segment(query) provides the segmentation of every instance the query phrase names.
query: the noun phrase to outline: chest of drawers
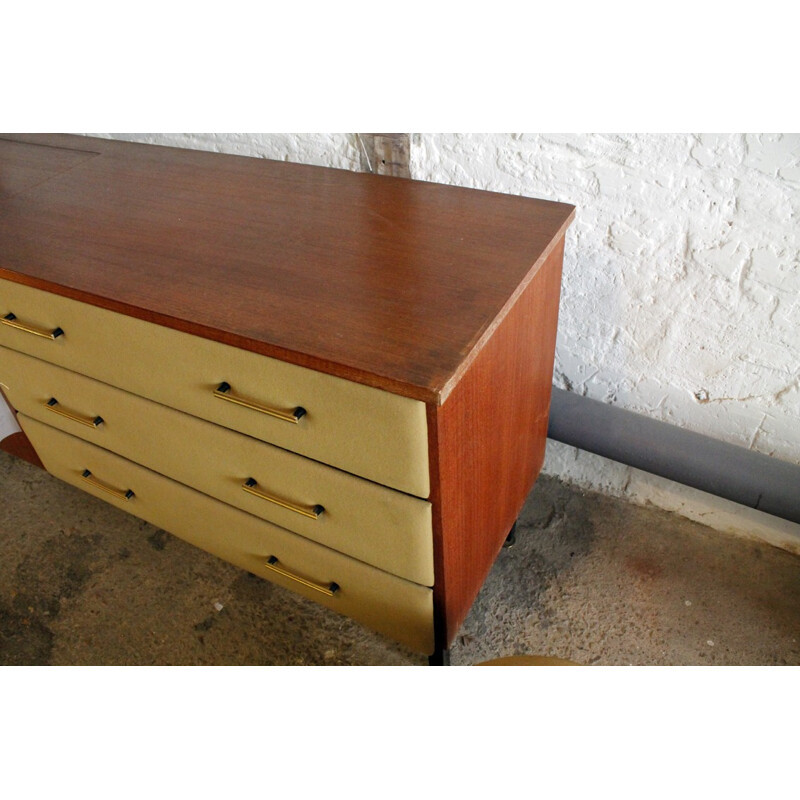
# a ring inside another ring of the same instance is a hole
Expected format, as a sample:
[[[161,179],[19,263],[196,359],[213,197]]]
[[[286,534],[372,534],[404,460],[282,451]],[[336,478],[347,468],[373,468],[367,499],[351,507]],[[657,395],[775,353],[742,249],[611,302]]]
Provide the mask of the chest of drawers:
[[[543,459],[555,344],[564,236],[575,209],[562,204],[330,169],[79,137],[0,136],[0,388],[17,415],[25,440],[50,473],[258,575],[346,614],[423,654],[442,654],[456,634],[538,474]]]

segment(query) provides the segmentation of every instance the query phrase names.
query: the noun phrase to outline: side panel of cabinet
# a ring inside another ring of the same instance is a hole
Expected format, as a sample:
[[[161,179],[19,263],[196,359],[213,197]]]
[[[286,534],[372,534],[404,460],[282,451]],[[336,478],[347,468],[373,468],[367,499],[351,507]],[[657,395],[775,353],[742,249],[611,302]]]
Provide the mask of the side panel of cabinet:
[[[448,647],[458,631],[537,478],[544,458],[552,383],[564,243],[563,237],[532,279],[442,406],[428,408],[431,451],[431,474],[439,477],[434,482],[435,612],[437,620],[437,647]]]

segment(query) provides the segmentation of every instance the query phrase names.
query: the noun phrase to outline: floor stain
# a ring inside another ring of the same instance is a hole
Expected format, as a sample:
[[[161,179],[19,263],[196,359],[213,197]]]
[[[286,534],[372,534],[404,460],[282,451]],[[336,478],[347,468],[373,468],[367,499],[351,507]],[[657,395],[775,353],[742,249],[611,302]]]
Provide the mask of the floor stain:
[[[594,524],[588,511],[588,502],[582,494],[569,489],[561,483],[540,478],[540,491],[530,495],[518,519],[515,547],[502,550],[475,601],[461,629],[462,639],[457,641],[484,656],[483,645],[491,640],[490,632],[498,627],[498,620],[502,620],[504,628],[518,633],[533,626],[545,632],[558,625],[559,615],[548,598],[548,592],[591,551],[594,538]]]
[[[146,538],[148,542],[155,550],[162,551],[165,549],[169,538],[169,534],[161,529],[155,531]]]
[[[40,666],[49,664],[54,638],[52,631],[35,616],[20,613],[4,607],[0,607],[0,664],[12,666]]]
[[[60,613],[62,601],[79,594],[92,575],[104,569],[106,560],[98,546],[103,538],[99,533],[89,536],[62,532],[47,541],[36,551],[23,558],[16,570],[17,589],[12,601],[14,610],[19,613],[55,617]]]
[[[194,625],[194,630],[203,632],[211,629],[215,623],[215,617],[212,615],[208,615],[205,619],[198,623]]]
[[[625,557],[624,564],[634,577],[650,580],[661,577],[663,573],[663,567],[657,563],[651,560],[639,557]]]

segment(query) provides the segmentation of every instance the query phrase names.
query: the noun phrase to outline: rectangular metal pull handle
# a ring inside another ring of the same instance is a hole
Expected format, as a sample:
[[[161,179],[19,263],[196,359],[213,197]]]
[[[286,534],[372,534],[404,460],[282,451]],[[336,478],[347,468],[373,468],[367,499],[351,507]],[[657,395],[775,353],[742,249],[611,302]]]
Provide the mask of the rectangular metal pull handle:
[[[280,566],[277,557],[270,555],[265,566],[275,572],[283,576],[321,593],[327,596],[332,596],[340,589],[339,585],[334,582],[327,584],[322,584],[314,582],[293,573]]]
[[[242,485],[242,489],[246,492],[252,495],[289,510],[315,520],[325,511],[324,507],[318,504],[311,506],[307,506],[299,505],[267,493],[257,488],[258,484],[253,478],[248,478],[246,482]]]
[[[63,330],[59,327],[49,330],[20,322],[14,313],[9,313],[0,318],[0,323],[18,330],[26,332],[39,337],[54,340],[64,334]]]
[[[134,491],[130,490],[120,490],[107,485],[95,478],[89,470],[85,469],[81,475],[82,479],[91,485],[114,496],[119,499],[125,500],[129,500],[135,497]]]
[[[254,400],[236,395],[232,393],[230,384],[226,382],[222,382],[214,392],[214,397],[257,411],[282,420],[297,424],[303,416],[307,413],[304,408],[298,407],[293,410],[285,410],[273,408],[260,403]]]
[[[92,428],[96,428],[104,422],[103,418],[99,416],[86,416],[65,410],[58,402],[55,398],[50,398],[45,404],[46,408],[51,411],[70,420]]]

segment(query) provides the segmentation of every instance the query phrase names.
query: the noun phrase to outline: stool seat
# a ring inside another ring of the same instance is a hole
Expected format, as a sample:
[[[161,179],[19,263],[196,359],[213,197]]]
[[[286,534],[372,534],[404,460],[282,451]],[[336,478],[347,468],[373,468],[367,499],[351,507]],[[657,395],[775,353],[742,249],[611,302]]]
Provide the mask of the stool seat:
[[[493,659],[484,662],[480,662],[477,666],[580,666],[577,663],[567,660],[554,657],[535,655],[516,655]]]

